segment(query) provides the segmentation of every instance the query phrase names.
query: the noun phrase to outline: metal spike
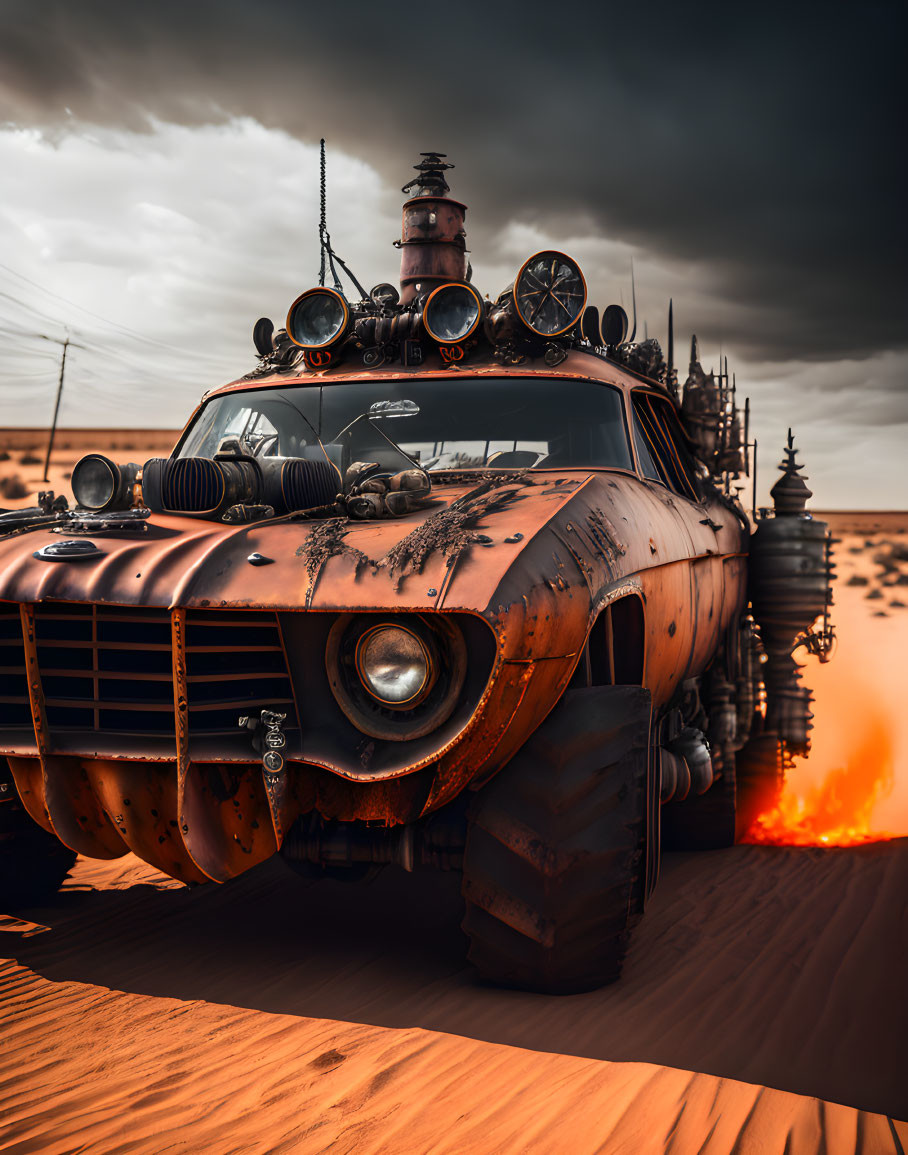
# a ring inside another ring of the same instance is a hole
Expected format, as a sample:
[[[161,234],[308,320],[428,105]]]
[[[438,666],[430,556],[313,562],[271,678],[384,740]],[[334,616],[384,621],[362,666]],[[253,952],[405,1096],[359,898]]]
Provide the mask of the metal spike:
[[[757,491],[757,449],[758,443],[755,437],[753,444],[754,451],[753,466],[753,485],[752,508],[752,515],[755,525],[757,521],[757,507],[756,503]]]
[[[636,304],[635,279],[633,257],[631,257],[632,303],[633,320],[632,331],[628,339],[628,343],[632,343],[635,339],[637,327],[637,309]]]
[[[667,352],[668,374],[670,379],[674,366],[674,346],[673,323],[673,302],[670,297],[668,317],[668,337]]]

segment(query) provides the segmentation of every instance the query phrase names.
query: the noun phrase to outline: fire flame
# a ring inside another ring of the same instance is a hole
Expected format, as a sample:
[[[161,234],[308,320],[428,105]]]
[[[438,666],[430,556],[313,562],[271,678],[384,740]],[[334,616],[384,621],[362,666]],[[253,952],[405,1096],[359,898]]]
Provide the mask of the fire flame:
[[[884,718],[876,717],[865,724],[855,747],[846,755],[845,764],[828,770],[819,783],[811,786],[807,777],[807,761],[799,759],[789,771],[780,798],[774,807],[757,818],[742,841],[767,845],[819,846],[848,846],[900,837],[874,828],[873,813],[878,803],[892,792],[895,779],[894,741],[890,726]]]

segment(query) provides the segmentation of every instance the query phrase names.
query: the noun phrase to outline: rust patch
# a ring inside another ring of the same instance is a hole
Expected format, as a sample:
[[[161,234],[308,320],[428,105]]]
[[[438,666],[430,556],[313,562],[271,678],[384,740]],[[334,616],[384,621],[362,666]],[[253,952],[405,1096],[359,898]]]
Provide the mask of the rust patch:
[[[489,544],[488,536],[475,532],[476,525],[486,515],[509,505],[520,498],[520,488],[531,483],[521,475],[498,475],[488,476],[478,485],[444,509],[432,514],[419,526],[392,548],[380,564],[387,566],[392,574],[398,573],[398,584],[409,573],[421,573],[430,555],[439,551],[446,558],[448,569],[452,568],[462,553],[475,544]]]
[[[499,486],[514,484],[532,485],[537,484],[530,476],[527,470],[522,470],[506,472],[493,470],[480,472],[473,470],[451,470],[432,474],[431,479],[433,488],[448,485],[457,485],[471,483],[481,484],[490,483]]]
[[[304,561],[309,582],[306,597],[306,608],[310,606],[321,573],[326,563],[333,557],[347,554],[354,560],[357,576],[365,565],[376,566],[362,551],[345,543],[343,539],[353,527],[347,519],[334,518],[316,524],[309,534],[306,540],[296,551],[296,556]]]

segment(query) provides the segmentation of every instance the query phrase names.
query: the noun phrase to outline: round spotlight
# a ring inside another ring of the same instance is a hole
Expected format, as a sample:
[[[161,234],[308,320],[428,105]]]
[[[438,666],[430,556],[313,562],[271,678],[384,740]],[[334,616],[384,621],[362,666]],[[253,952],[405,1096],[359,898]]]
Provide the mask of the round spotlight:
[[[350,310],[343,296],[332,288],[318,287],[307,291],[300,295],[289,310],[286,325],[287,332],[292,341],[306,350],[326,349],[344,336],[348,330],[350,322]]]
[[[395,625],[381,624],[366,631],[360,638],[356,646],[355,659],[356,669],[366,690],[385,705],[399,707],[413,703],[421,697],[429,684],[432,673],[432,661],[426,645],[414,632]]]
[[[533,255],[521,267],[514,284],[513,297],[518,314],[525,325],[540,336],[555,337],[572,329],[583,313],[587,295],[586,283],[579,267],[572,259],[557,251],[544,251]]]
[[[90,454],[83,457],[75,466],[72,473],[71,486],[76,502],[80,507],[98,512],[116,509],[125,509],[132,505],[132,490],[139,467],[134,464],[119,466],[102,454]]]
[[[369,295],[372,301],[382,307],[389,308],[396,306],[399,303],[400,295],[396,287],[389,283],[380,283],[372,288]]]
[[[423,310],[423,324],[429,336],[439,344],[451,344],[465,340],[476,330],[482,315],[482,299],[476,289],[466,283],[448,283],[438,287],[429,296]]]

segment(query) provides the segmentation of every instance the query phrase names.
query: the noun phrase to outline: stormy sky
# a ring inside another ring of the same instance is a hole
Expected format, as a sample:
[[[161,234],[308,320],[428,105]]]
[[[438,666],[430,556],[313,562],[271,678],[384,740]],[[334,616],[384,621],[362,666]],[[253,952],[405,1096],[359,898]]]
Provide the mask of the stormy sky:
[[[453,194],[468,204],[468,239],[478,288],[495,295],[534,249],[557,246],[581,260],[595,303],[630,302],[630,262],[635,264],[640,328],[664,340],[668,298],[673,297],[681,368],[690,331],[698,332],[707,363],[726,353],[742,390],[751,394],[764,479],[770,481],[788,423],[794,425],[820,507],[908,507],[904,454],[908,429],[908,313],[904,151],[905,87],[900,4],[751,6],[487,4],[454,6],[162,0],[154,4],[5,0],[0,7],[0,414],[8,425],[42,425],[52,407],[61,337],[72,337],[62,418],[68,425],[181,425],[203,390],[252,367],[251,324],[263,313],[281,321],[293,296],[316,281],[319,137],[329,140],[329,226],[335,246],[366,284],[397,279],[400,189],[422,149],[444,150],[457,167],[450,177]]]

